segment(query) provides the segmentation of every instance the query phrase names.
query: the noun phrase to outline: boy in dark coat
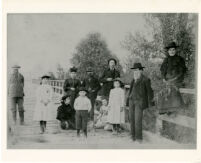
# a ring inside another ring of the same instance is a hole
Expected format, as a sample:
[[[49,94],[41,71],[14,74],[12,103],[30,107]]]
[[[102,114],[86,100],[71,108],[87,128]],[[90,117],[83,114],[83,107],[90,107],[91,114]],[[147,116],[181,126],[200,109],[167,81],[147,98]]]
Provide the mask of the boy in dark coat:
[[[60,124],[62,129],[68,129],[66,128],[75,129],[75,110],[71,107],[70,102],[70,96],[68,95],[66,95],[62,97],[61,106],[59,106],[57,111],[57,115],[56,119],[57,119],[61,122]],[[67,126],[68,123],[68,128]]]
[[[133,141],[136,141],[141,142],[142,140],[142,124],[143,114],[143,110],[153,105],[153,91],[151,87],[151,84],[150,79],[143,75],[142,72],[144,67],[142,67],[141,63],[134,63],[134,67],[130,69],[132,69],[134,70],[134,74],[132,82],[130,87],[128,99],[129,109],[130,118],[131,134]]]
[[[84,79],[83,84],[82,83],[83,87],[85,87],[87,89],[88,93],[87,95],[91,101],[92,107],[91,111],[90,112],[90,119],[93,120],[94,120],[94,109],[95,101],[97,97],[97,94],[101,87],[99,81],[95,76],[93,72],[92,68],[88,68],[87,71],[87,75],[88,75],[86,79]]]
[[[104,71],[100,79],[100,82],[103,83],[102,88],[102,96],[110,97],[109,96],[110,91],[113,87],[113,81],[115,78],[119,78],[120,77],[120,73],[115,67],[117,63],[118,62],[114,59],[112,58],[108,60],[108,62],[109,68]]]

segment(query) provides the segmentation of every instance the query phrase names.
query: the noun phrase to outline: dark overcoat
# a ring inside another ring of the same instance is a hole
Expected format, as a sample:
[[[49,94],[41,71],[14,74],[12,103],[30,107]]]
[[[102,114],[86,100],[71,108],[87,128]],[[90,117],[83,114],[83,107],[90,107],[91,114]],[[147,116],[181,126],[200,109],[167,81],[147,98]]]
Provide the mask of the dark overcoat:
[[[186,72],[187,68],[186,68],[184,59],[180,56],[176,55],[172,56],[169,56],[165,58],[162,64],[160,69],[163,80],[164,78],[167,82],[168,81],[175,78],[175,79],[177,79],[172,82],[174,85],[179,87],[182,83],[184,79],[184,76]]]
[[[65,94],[67,94],[71,96],[71,101],[70,103],[72,107],[74,106],[74,102],[76,97],[77,97],[79,90],[79,89],[81,85],[81,83],[79,79],[75,79],[69,78],[70,79],[66,79],[63,86],[63,91],[64,89]],[[75,88],[74,92],[72,89],[71,91],[71,88]]]
[[[108,97],[109,97],[110,90],[113,88],[113,81],[107,81],[107,78],[113,78],[111,79],[119,78],[120,76],[120,72],[116,69],[112,70],[108,68],[108,69],[105,70],[102,75],[100,79],[100,82],[103,83],[102,88],[102,95]]]
[[[129,107],[131,107],[137,103],[141,106],[141,109],[145,109],[153,105],[153,97],[154,97],[152,88],[151,87],[151,83],[150,79],[143,75],[141,75],[140,79],[139,79],[136,81],[133,79],[130,85],[130,87],[127,104],[129,104]]]
[[[9,97],[18,97],[23,98],[24,94],[24,78],[22,74],[20,73],[13,73],[15,74],[11,74],[8,82],[8,91]]]
[[[145,75],[140,75],[142,76],[137,80],[138,81],[132,80],[130,87],[128,99],[129,109],[129,114],[132,139],[135,140],[142,140],[142,124],[143,114],[143,110],[153,105],[153,91],[151,87],[151,83],[150,79],[144,76]]]

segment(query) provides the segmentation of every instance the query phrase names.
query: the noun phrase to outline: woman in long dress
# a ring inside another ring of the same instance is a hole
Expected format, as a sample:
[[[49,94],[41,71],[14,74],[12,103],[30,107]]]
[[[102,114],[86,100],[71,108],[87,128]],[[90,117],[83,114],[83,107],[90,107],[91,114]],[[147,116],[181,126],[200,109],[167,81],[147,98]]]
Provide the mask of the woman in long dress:
[[[108,122],[113,125],[113,132],[114,134],[119,133],[120,129],[120,124],[125,123],[125,116],[124,112],[125,102],[125,96],[124,91],[121,87],[122,83],[119,77],[114,80],[114,89],[111,89],[109,97],[109,101],[108,108],[109,108],[108,115]]]
[[[34,121],[38,121],[40,124],[41,134],[45,132],[46,128],[46,122],[53,119],[52,113],[51,115],[51,110],[53,106],[52,103],[53,91],[51,86],[49,85],[48,84],[48,80],[50,77],[46,75],[45,75],[40,78],[42,78],[42,82],[40,86],[37,88],[36,93],[36,99],[37,97],[36,104],[33,119]]]
[[[160,70],[162,75],[163,81],[164,82],[166,86],[159,94],[158,99],[158,103],[159,113],[162,114],[173,114],[177,113],[178,109],[183,105],[183,100],[179,91],[179,89],[183,84],[184,76],[186,72],[186,68],[184,59],[180,56],[177,53],[177,47],[178,47],[175,42],[171,42],[166,48],[168,55],[164,60],[161,66]]]

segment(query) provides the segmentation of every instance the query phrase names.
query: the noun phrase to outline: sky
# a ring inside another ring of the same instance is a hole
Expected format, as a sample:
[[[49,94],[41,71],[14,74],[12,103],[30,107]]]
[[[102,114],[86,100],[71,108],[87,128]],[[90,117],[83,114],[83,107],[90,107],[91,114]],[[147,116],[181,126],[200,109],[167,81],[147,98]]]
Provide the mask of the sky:
[[[22,73],[31,74],[34,76],[39,76],[50,71],[56,72],[56,65],[59,64],[67,71],[70,66],[71,68],[70,59],[71,59],[76,47],[82,39],[86,38],[87,34],[94,32],[99,32],[108,45],[108,48],[119,58],[121,62],[129,55],[128,51],[122,48],[120,42],[124,40],[127,33],[129,32],[134,33],[138,31],[144,33],[148,31],[147,26],[145,26],[145,20],[142,14],[8,14],[7,39],[8,39],[7,46],[8,67],[10,72],[10,67],[14,64],[18,64],[22,67],[21,70]]]

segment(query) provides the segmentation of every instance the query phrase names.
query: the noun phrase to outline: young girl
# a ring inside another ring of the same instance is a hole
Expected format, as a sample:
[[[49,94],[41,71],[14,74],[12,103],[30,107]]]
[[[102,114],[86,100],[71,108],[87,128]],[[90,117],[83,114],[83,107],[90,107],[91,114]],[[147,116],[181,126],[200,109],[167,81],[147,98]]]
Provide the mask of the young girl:
[[[109,102],[108,107],[109,107],[108,118],[108,122],[112,124],[113,126],[113,133],[115,134],[120,132],[120,124],[125,122],[124,107],[124,97],[125,99],[124,91],[121,87],[122,83],[120,79],[121,78],[116,78],[113,83],[114,85],[114,90],[113,88],[110,92],[109,98]]]
[[[108,100],[104,99],[102,101],[102,106],[100,108],[99,114],[97,118],[97,123],[95,125],[96,128],[104,128],[105,124],[106,126],[107,120],[108,110],[107,101]]]
[[[71,129],[75,129],[75,110],[71,107],[70,102],[70,95],[66,95],[62,97],[61,104],[58,108],[57,113],[57,115],[56,120],[57,118],[60,122],[60,125],[62,129],[67,129],[67,128]],[[68,128],[67,126],[68,124]]]
[[[35,110],[33,118],[33,120],[38,121],[40,122],[40,126],[41,132],[39,133],[43,134],[45,132],[46,128],[46,124],[48,120],[52,120],[53,118],[51,114],[51,110],[53,105],[52,106],[52,101],[53,91],[50,85],[48,85],[48,79],[51,78],[47,75],[45,75],[41,77],[42,81],[40,86],[37,88],[36,93],[37,100],[36,103]]]

